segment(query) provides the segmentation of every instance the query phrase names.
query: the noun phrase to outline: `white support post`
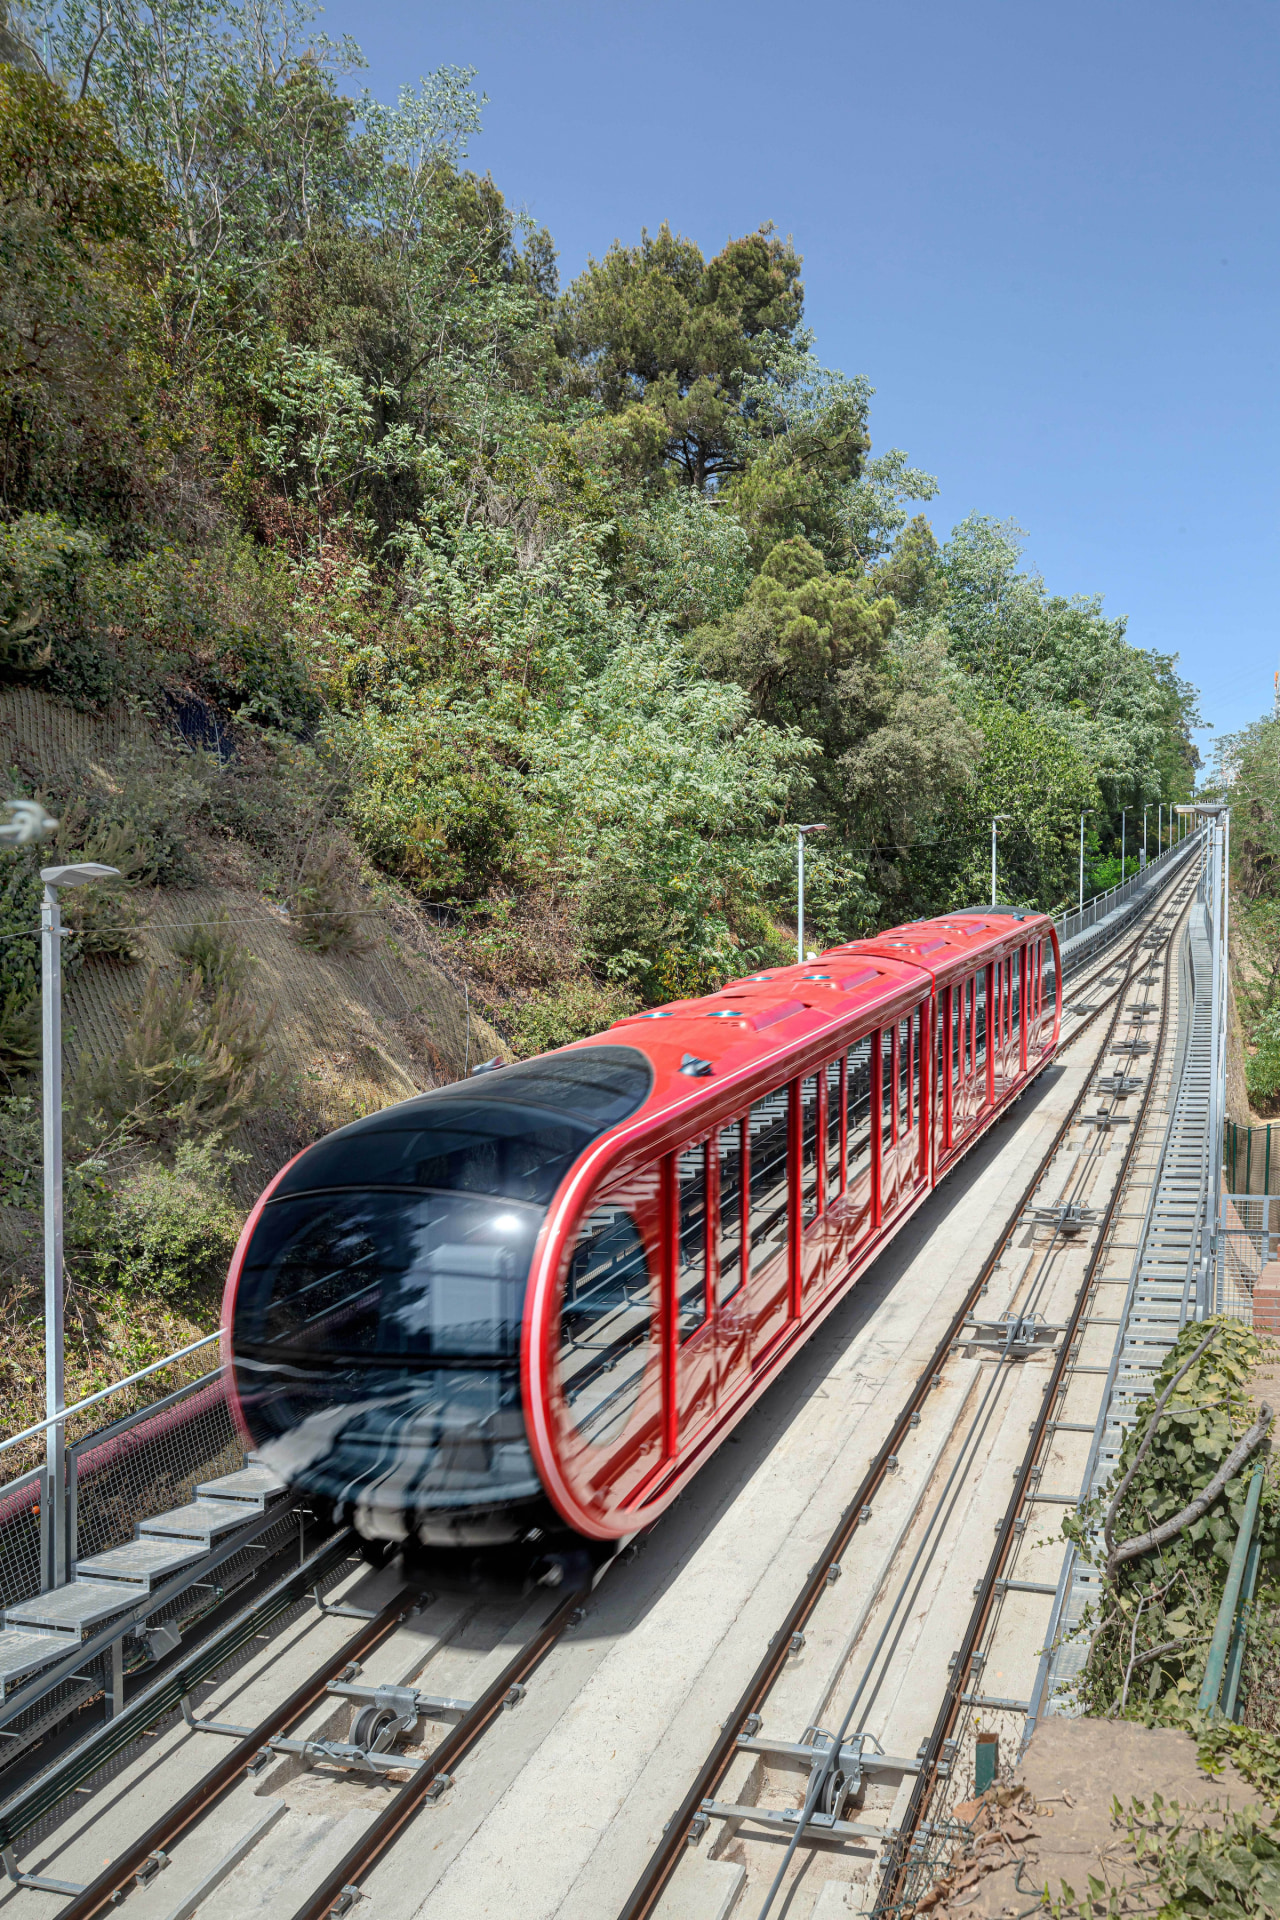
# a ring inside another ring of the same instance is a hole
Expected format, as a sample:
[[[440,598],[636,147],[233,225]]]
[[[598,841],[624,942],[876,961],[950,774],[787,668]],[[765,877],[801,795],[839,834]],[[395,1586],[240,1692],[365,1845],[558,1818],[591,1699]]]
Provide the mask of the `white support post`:
[[[797,932],[797,957],[800,964],[804,963],[805,956],[804,939],[804,873],[805,835],[802,827],[798,834],[798,865],[797,869],[798,887]]]
[[[42,1538],[48,1543],[42,1575],[47,1589],[61,1587],[67,1580],[68,1538],[66,1500],[65,1420],[64,1262],[61,991],[61,948],[60,887],[120,878],[119,869],[99,863],[87,862],[40,869],[44,888],[41,913],[42,1004],[42,1097],[46,1440],[46,1497],[42,1511]]]
[[[45,883],[41,915],[42,980],[42,1065],[45,1361],[46,1418],[53,1423],[46,1430],[46,1477],[48,1564],[42,1571],[46,1590],[66,1584],[67,1567],[64,1446],[65,1428],[59,1417],[65,1406],[64,1290],[63,1281],[64,1244],[62,1159],[61,924],[57,888]]]

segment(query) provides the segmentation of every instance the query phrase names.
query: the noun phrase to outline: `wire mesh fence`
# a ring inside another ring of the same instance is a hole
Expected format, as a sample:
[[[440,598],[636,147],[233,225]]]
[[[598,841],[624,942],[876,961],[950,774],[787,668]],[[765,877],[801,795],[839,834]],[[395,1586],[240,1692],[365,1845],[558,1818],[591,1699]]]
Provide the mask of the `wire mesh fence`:
[[[1245,1195],[1280,1195],[1280,1124],[1243,1125],[1227,1121],[1224,1132],[1224,1168],[1228,1186],[1233,1193]]]
[[[12,1604],[41,1591],[44,1557],[42,1531],[44,1471],[37,1468],[29,1471],[0,1488],[0,1605]]]
[[[1280,1197],[1232,1192],[1223,1196],[1215,1252],[1215,1311],[1258,1325],[1262,1331],[1271,1332],[1277,1330],[1264,1323],[1270,1311],[1258,1300],[1258,1285],[1269,1265],[1280,1257]]]
[[[63,1459],[67,1525],[67,1565],[131,1540],[139,1522],[191,1501],[198,1485],[244,1466],[245,1450],[232,1416],[223,1369],[208,1370],[209,1349],[179,1356],[144,1379],[123,1382],[120,1393],[68,1417]],[[33,1597],[49,1584],[51,1561],[43,1436],[9,1450],[9,1460],[26,1468],[0,1487],[0,1607]],[[34,1453],[41,1465],[24,1463]]]
[[[224,1377],[220,1369],[177,1389],[151,1408],[132,1412],[67,1447],[68,1564],[132,1540],[136,1523],[191,1501],[199,1483],[239,1469],[245,1462],[245,1452],[230,1411]]]

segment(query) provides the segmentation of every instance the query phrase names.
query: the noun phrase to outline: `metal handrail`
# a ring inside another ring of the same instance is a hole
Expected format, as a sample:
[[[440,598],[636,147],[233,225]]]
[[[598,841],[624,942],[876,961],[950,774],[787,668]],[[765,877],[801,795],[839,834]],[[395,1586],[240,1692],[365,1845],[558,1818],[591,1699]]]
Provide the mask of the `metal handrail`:
[[[1125,900],[1144,889],[1159,870],[1190,850],[1195,834],[1189,834],[1159,854],[1140,871],[1122,880],[1105,892],[1094,896],[1084,907],[1063,915],[1055,922],[1060,942],[1065,942],[1109,914]]]
[[[77,1414],[104,1401],[113,1395],[220,1339],[220,1332],[216,1331],[153,1363],[140,1371],[97,1392],[13,1436],[0,1441],[0,1451],[4,1451],[24,1441],[41,1435],[50,1428],[64,1423]]]

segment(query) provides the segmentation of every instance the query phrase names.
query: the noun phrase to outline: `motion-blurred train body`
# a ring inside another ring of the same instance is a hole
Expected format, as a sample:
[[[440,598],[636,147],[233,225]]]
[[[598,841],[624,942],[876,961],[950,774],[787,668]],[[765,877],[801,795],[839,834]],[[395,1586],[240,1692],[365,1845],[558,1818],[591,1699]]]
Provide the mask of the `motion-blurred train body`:
[[[230,1267],[222,1332],[239,1420],[251,1445],[302,1491],[371,1541],[402,1542],[412,1553],[612,1541],[638,1531],[665,1509],[930,1190],[1056,1051],[1062,979],[1055,930],[1045,916],[985,907],[907,926],[617,1022],[606,1034],[412,1098],[322,1139],[286,1165],[253,1208]]]

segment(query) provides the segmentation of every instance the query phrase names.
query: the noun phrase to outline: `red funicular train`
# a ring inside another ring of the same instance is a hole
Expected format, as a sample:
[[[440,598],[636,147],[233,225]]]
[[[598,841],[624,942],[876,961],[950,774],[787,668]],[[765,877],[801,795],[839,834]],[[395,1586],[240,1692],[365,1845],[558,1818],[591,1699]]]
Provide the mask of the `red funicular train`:
[[[619,1022],[605,1035],[426,1094],[346,1127],[301,1153],[271,1183],[248,1220],[231,1266],[224,1305],[224,1341],[240,1418],[251,1444],[291,1480],[373,1541],[402,1541],[411,1552],[507,1545],[546,1553],[576,1536],[604,1542],[635,1532],[663,1510],[927,1193],[1056,1050],[1061,1001],[1057,935],[1046,916],[986,907],[910,925]]]

